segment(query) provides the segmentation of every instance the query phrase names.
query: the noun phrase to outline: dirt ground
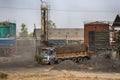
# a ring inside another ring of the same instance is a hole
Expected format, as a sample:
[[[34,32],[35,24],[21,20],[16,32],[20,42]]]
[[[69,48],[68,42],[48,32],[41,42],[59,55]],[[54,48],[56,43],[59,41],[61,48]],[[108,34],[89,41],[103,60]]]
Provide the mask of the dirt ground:
[[[120,73],[111,72],[107,73],[103,72],[97,72],[81,71],[76,71],[72,70],[74,71],[68,70],[52,70],[53,67],[57,65],[39,65],[35,63],[30,63],[25,65],[19,66],[20,65],[16,66],[3,67],[3,64],[1,68],[0,67],[0,72],[2,72],[8,74],[8,75],[7,79],[0,79],[1,80],[120,80]]]
[[[36,64],[34,60],[34,53],[35,53],[33,49],[36,49],[34,48],[33,47],[33,42],[24,41],[22,42],[18,42],[19,47],[17,49],[19,53],[16,55],[11,56],[13,57],[0,57],[0,73],[3,73],[8,74],[7,78],[3,79],[0,78],[0,80],[120,80],[120,61],[104,60],[102,59],[92,60],[85,62],[77,64],[75,64],[72,62],[67,61],[63,63],[59,64],[51,65],[44,65]]]
[[[20,56],[16,56],[18,57],[12,58],[2,59],[1,57],[0,64],[0,72],[8,74],[7,79],[0,79],[1,80],[120,80],[120,61],[104,60],[102,59],[92,60],[85,62],[77,64],[71,61],[66,61],[59,64],[51,65],[41,65],[34,62],[36,61],[30,60],[25,60],[20,57]],[[113,66],[113,65],[117,65],[118,66]],[[22,59],[21,61],[18,59]],[[103,70],[105,71],[102,71]],[[112,71],[109,71],[110,70]]]
[[[44,69],[42,70],[38,68],[29,69],[25,68],[24,69],[22,68],[17,68],[13,70],[11,69],[12,70],[3,71],[2,69],[2,72],[4,72],[8,74],[8,79],[6,80],[120,80],[120,74],[118,73],[95,73],[85,72],[69,71],[64,71],[66,70],[60,71],[55,71],[57,70],[53,71],[55,70],[49,71],[48,69]]]

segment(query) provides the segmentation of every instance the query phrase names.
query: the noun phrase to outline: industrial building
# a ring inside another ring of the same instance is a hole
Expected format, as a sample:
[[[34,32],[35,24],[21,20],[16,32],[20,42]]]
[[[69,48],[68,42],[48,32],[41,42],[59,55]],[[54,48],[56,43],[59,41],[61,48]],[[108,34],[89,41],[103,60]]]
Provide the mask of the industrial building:
[[[101,30],[109,30],[109,23],[97,21],[93,22],[85,22],[84,25],[84,40],[85,44],[89,45],[88,44],[89,42],[89,38],[88,35],[89,37],[89,32],[92,31],[98,30],[96,31]]]
[[[119,60],[120,58],[120,14],[117,14],[117,15],[114,21],[112,26],[113,34],[113,40],[114,38],[112,45],[114,45],[116,50],[116,56]]]
[[[14,53],[15,51],[16,35],[16,24],[11,22],[3,21],[5,22],[0,22],[0,56],[8,56]]]
[[[58,28],[56,29],[49,29],[48,34],[48,41],[52,43],[56,43],[54,44],[58,45],[73,44],[79,43],[83,43],[84,39],[84,29],[80,28]],[[34,31],[34,35],[36,35],[37,40],[41,40],[41,29],[35,29]]]

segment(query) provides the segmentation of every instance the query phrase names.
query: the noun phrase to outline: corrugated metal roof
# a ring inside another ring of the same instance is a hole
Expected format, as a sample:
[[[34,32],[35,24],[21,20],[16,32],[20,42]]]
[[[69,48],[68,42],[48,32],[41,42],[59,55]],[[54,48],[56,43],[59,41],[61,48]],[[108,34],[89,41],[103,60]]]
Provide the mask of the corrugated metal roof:
[[[117,15],[114,21],[112,26],[115,27],[120,27],[120,14],[117,14]]]

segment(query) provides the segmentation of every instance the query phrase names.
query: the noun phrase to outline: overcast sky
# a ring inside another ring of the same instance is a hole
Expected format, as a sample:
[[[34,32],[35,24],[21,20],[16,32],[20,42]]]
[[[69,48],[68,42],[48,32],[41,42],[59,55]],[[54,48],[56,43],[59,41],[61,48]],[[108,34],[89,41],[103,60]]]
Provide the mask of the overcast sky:
[[[83,28],[84,26],[84,21],[99,21],[97,20],[104,21],[113,21],[116,16],[116,15],[120,13],[120,0],[49,0],[51,6],[50,15],[50,19],[54,21],[56,24],[58,28]],[[16,22],[17,26],[17,30],[19,33],[20,29],[20,25],[23,23],[25,23],[27,26],[29,31],[32,32],[34,28],[34,24],[36,24],[37,27],[40,28],[40,0],[0,0],[0,21],[4,21],[8,20],[14,22]]]

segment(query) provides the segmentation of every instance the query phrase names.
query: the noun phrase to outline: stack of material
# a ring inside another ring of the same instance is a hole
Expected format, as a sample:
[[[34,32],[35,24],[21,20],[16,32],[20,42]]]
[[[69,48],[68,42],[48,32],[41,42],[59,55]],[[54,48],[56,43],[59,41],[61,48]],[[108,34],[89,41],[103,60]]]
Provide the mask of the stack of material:
[[[114,60],[102,58],[94,58],[92,59],[88,60],[90,61],[84,61],[81,63],[80,64],[80,69],[83,70],[97,71],[108,72],[120,72],[120,67],[119,69],[120,65],[120,61],[118,60]]]
[[[74,44],[72,45],[68,45],[62,46],[58,46],[55,48],[57,53],[73,53],[82,51],[86,51],[87,47],[85,44]]]
[[[78,70],[76,71],[80,70],[80,69],[79,65],[70,60],[66,60],[60,63],[61,64],[56,65],[51,69],[53,70]]]

